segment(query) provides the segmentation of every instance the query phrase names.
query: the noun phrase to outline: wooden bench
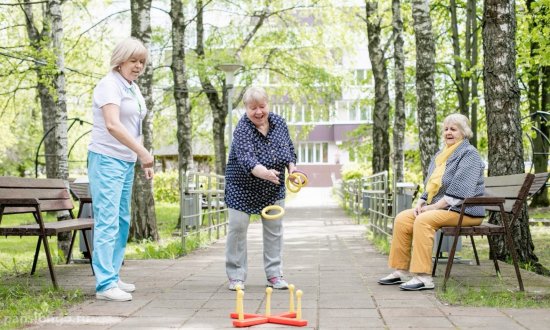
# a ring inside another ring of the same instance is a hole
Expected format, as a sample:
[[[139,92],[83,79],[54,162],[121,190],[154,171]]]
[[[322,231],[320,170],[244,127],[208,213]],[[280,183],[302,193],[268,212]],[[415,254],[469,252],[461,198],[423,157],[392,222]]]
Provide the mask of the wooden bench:
[[[43,243],[52,283],[56,289],[58,288],[49,247],[48,237],[64,232],[73,232],[67,259],[69,264],[76,234],[79,230],[83,232],[86,246],[90,250],[90,246],[86,238],[85,231],[93,229],[93,219],[89,218],[82,219],[74,217],[73,211],[74,206],[68,190],[63,180],[59,179],[35,179],[11,177],[0,177],[0,236],[37,236],[38,238],[32,268],[31,275],[35,273],[40,248]],[[35,223],[6,227],[2,227],[2,216],[12,214],[32,214]],[[54,222],[44,222],[42,212],[54,212],[57,211],[68,211],[72,219]]]
[[[442,227],[432,273],[434,277],[439,257],[443,236],[454,236],[452,247],[449,253],[443,286],[444,291],[451,271],[457,243],[459,236],[470,236],[477,265],[480,265],[478,256],[474,241],[472,236],[487,236],[489,241],[491,255],[497,274],[501,273],[488,236],[504,236],[509,250],[511,254],[520,290],[525,291],[519,268],[514,242],[511,236],[510,230],[519,217],[528,197],[540,190],[548,178],[548,173],[540,173],[536,175],[530,174],[523,174],[489,177],[485,178],[485,196],[465,199],[462,205],[459,221],[457,227]],[[500,224],[493,224],[484,222],[478,226],[461,227],[464,209],[468,205],[484,206],[489,214],[496,212],[500,214]]]
[[[69,179],[69,189],[71,194],[79,203],[79,211],[76,218],[80,218],[84,207],[88,204],[92,204],[92,198],[89,193],[89,182],[79,182],[74,179]]]

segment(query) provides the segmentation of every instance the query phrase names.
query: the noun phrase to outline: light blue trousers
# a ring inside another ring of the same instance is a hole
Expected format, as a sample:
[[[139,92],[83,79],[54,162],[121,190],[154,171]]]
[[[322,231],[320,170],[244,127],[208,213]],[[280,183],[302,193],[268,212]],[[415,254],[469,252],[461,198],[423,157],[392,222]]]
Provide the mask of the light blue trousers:
[[[134,173],[134,162],[128,162],[93,152],[88,153],[88,167],[89,185],[93,203],[94,225],[93,250],[92,258],[96,281],[96,291],[101,292],[116,286],[119,279],[119,273],[124,257],[125,249],[129,234],[131,193]]]
[[[228,231],[226,243],[226,272],[229,279],[234,280],[246,281],[248,268],[247,257],[247,231],[250,220],[250,215],[246,213],[233,209],[229,208]],[[282,268],[283,264],[282,260],[283,246],[283,218],[275,220],[267,220],[262,217],[263,235],[263,257],[265,274],[267,279],[283,276],[283,272]],[[279,200],[275,204],[284,208],[284,200]],[[275,213],[271,211],[268,213]]]

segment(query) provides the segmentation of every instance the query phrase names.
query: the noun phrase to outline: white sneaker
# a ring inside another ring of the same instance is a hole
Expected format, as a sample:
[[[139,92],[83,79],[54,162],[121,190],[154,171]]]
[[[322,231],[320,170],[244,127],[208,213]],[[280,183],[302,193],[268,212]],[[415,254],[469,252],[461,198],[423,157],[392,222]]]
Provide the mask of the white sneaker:
[[[100,300],[117,301],[131,301],[133,296],[129,293],[123,291],[119,288],[117,287],[113,287],[111,288],[100,292],[96,292],[96,299]]]
[[[136,288],[134,284],[126,283],[119,279],[119,280],[117,283],[119,289],[128,293],[134,292]]]
[[[288,283],[281,277],[273,277],[273,278],[267,280],[267,286],[274,288],[272,289],[284,290],[288,289]]]
[[[242,281],[238,280],[230,280],[228,289],[232,291],[236,291],[238,290],[237,287],[244,291],[245,289],[244,283]]]

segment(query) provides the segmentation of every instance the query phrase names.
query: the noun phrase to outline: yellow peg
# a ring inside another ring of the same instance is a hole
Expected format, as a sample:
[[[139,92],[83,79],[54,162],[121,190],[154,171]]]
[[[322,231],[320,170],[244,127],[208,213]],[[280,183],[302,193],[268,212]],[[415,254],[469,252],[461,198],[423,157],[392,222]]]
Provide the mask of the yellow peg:
[[[294,293],[295,287],[293,284],[289,284],[288,288],[289,292],[289,312],[295,312],[294,301]]]
[[[266,299],[265,312],[265,316],[269,317],[271,314],[271,295],[273,291],[274,290],[270,287],[267,287],[266,290]]]
[[[235,286],[236,294],[236,302],[235,313],[238,314],[239,312],[239,303],[238,292],[242,290],[240,286],[241,285],[237,285]]]
[[[301,298],[303,294],[302,290],[297,290],[296,293],[297,307],[296,316],[296,320],[301,320],[302,316],[301,303]]]
[[[244,319],[244,305],[243,301],[244,295],[244,291],[240,290],[237,290],[237,307],[238,319],[239,321],[243,321]]]

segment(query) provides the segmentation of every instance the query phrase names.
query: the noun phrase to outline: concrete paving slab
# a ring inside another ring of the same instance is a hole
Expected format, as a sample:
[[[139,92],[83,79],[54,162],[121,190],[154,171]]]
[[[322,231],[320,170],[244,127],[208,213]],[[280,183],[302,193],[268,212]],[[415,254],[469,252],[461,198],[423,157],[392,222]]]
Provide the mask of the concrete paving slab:
[[[379,254],[365,238],[365,226],[357,224],[339,208],[327,188],[304,188],[287,202],[285,221],[284,277],[304,293],[302,304],[303,317],[308,320],[308,325],[302,329],[328,330],[373,329],[547,329],[550,322],[550,309],[519,309],[473,308],[443,305],[435,297],[434,291],[406,292],[399,290],[398,286],[384,286],[376,284],[378,279],[388,274],[387,257]],[[137,328],[156,329],[234,329],[229,315],[235,308],[235,293],[227,289],[228,282],[225,274],[224,239],[220,239],[206,248],[197,250],[176,260],[126,260],[121,275],[124,280],[135,283],[137,287],[133,301],[121,303],[94,300],[94,278],[90,274],[89,264],[60,265],[56,268],[59,282],[62,287],[78,287],[89,296],[88,300],[69,309],[67,316],[62,317],[55,323],[38,320],[30,329],[133,329]],[[249,271],[245,294],[245,312],[265,313],[265,275],[263,269],[261,224],[256,222],[249,226],[248,249]],[[492,263],[482,259],[482,266],[458,264],[453,267],[450,279],[475,287],[482,287],[492,290],[510,290],[517,286],[513,268],[500,263],[504,279],[497,281]],[[527,292],[549,294],[550,281],[523,271]],[[288,291],[273,291],[272,314],[288,310]],[[253,327],[257,329],[289,329],[284,325],[266,324]],[[436,286],[441,286],[445,264],[439,264]],[[40,280],[49,281],[47,273],[38,274]]]

